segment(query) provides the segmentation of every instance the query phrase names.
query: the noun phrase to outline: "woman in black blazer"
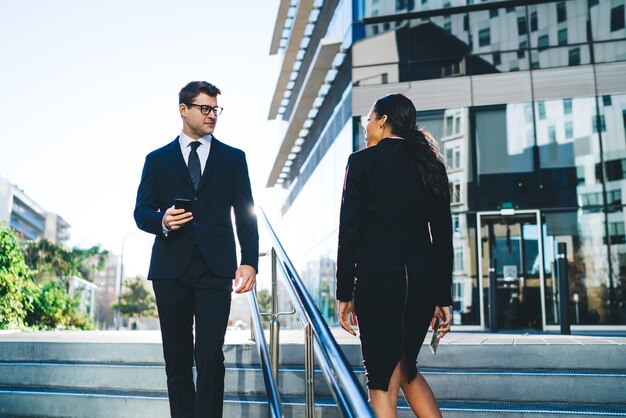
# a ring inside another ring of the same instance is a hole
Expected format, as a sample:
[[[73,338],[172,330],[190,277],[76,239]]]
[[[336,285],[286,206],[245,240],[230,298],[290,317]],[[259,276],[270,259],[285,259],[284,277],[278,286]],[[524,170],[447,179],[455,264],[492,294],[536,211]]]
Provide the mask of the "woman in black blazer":
[[[359,329],[371,405],[379,417],[395,417],[398,395],[401,388],[414,413],[420,417],[441,417],[438,405],[427,383],[417,371],[416,360],[429,326],[433,326],[436,318],[441,320],[438,337],[443,337],[450,329],[451,284],[453,259],[449,185],[445,167],[435,141],[426,131],[416,129],[416,111],[412,102],[402,94],[392,94],[377,100],[369,113],[365,133],[367,148],[350,155],[346,171],[340,218],[336,296],[339,301],[339,322],[345,330],[356,336],[350,324],[350,316]]]

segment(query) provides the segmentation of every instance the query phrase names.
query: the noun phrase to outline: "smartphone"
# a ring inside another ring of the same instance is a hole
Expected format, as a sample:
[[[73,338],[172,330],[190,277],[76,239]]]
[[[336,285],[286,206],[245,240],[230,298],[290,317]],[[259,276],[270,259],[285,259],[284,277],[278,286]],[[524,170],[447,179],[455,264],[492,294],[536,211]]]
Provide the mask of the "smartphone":
[[[436,354],[439,342],[439,340],[437,336],[438,334],[440,323],[440,319],[441,318],[437,317],[435,322],[435,326],[432,335],[431,340],[429,345],[432,353],[434,355]]]
[[[191,199],[183,198],[176,198],[175,201],[175,209],[183,209],[187,212],[191,212],[192,208],[192,203]]]

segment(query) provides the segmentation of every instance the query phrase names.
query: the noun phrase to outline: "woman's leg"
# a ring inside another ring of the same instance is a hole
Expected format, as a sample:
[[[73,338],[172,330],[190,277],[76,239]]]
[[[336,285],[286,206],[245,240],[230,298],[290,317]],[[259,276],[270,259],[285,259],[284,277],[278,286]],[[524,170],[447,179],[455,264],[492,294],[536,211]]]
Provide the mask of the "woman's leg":
[[[397,403],[402,376],[401,363],[399,362],[395,368],[390,379],[388,389],[387,391],[373,389],[369,391],[370,404],[375,413],[378,418],[397,418]]]
[[[420,418],[441,418],[442,416],[434,395],[428,384],[419,372],[417,375],[411,382],[407,382],[406,377],[406,373],[402,373],[403,377],[400,382],[400,386],[406,399],[414,414]],[[403,367],[404,369],[404,356],[401,361]]]

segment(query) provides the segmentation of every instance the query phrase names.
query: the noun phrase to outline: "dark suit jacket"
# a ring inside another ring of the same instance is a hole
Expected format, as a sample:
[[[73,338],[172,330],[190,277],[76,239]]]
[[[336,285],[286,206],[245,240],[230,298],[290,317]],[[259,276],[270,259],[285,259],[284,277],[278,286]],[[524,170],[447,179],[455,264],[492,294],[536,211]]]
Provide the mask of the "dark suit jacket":
[[[401,139],[385,138],[376,145],[352,154],[348,159],[340,216],[336,298],[347,302],[352,299],[354,280],[360,274],[404,271],[405,264],[410,272],[422,275],[434,276],[438,281],[436,301],[439,306],[449,306],[451,302],[452,263],[453,255],[450,204],[448,200],[436,199],[426,193],[417,176],[414,160],[404,147]]]
[[[241,263],[258,268],[258,231],[245,154],[240,150],[222,143],[213,136],[209,156],[196,193],[177,139],[167,145],[148,154],[146,158],[138,191],[134,215],[138,228],[156,235],[153,247],[148,279],[171,279],[181,277],[189,263],[195,243],[211,272],[221,277],[234,278],[237,265],[234,235],[230,208],[234,209],[236,229],[241,251]],[[174,204],[175,198],[192,198],[193,220],[178,230],[163,234],[162,219],[166,210]]]

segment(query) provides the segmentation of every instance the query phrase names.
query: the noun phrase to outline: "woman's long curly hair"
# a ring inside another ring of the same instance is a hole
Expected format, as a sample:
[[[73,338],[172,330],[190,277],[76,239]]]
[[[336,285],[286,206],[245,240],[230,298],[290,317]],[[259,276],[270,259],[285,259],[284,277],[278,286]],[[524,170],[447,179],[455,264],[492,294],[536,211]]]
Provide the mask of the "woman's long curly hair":
[[[437,198],[450,200],[450,192],[446,168],[443,162],[443,157],[436,141],[428,131],[417,128],[415,107],[411,100],[402,94],[391,94],[378,99],[374,104],[373,109],[377,118],[387,115],[387,122],[390,126],[392,133],[404,139],[403,144],[409,153],[414,157],[416,172],[422,184],[428,193]]]

